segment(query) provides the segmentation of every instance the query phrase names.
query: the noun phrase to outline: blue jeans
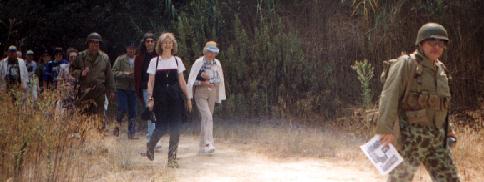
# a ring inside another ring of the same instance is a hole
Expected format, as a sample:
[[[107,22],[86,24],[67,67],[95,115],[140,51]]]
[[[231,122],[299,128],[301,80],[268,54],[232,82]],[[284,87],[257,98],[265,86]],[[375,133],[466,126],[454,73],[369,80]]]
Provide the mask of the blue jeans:
[[[148,120],[147,123],[147,134],[146,136],[148,140],[150,139],[155,129],[155,123],[150,120]],[[143,95],[143,99],[144,99],[143,103],[144,105],[142,106],[146,107],[148,103],[148,93],[147,89],[143,89],[142,91]]]
[[[136,96],[135,91],[130,90],[118,89],[116,90],[117,102],[117,112],[116,119],[120,124],[126,112],[127,114],[128,112],[128,134],[132,136],[136,133],[136,120],[135,122],[136,114]]]

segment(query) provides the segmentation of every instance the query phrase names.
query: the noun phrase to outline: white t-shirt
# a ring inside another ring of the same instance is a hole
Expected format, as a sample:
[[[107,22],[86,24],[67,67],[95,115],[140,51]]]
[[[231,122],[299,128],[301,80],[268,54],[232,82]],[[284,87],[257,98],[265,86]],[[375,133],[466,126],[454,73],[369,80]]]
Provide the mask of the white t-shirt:
[[[134,69],[134,62],[135,58],[133,57],[134,58],[129,58],[128,56],[128,63],[131,69]]]
[[[182,61],[179,57],[176,56],[176,59],[178,63],[178,67],[177,64],[175,61],[175,57],[173,56],[167,59],[162,59],[161,56],[157,56],[159,57],[154,57],[150,62],[147,71],[148,74],[153,75],[156,73],[156,70],[176,69],[177,69],[179,74],[181,74],[186,69]],[[159,58],[158,63],[158,67],[156,68],[155,69],[157,58]]]

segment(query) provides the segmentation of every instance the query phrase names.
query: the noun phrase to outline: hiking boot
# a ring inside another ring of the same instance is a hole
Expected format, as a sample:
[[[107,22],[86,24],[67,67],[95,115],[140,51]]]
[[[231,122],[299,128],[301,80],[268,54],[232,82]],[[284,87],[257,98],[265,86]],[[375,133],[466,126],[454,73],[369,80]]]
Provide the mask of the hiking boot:
[[[214,153],[215,151],[215,147],[213,145],[207,144],[201,149],[200,148],[200,153],[203,154],[207,154]]]
[[[146,156],[150,161],[154,161],[154,147],[150,147],[149,143],[147,143],[147,149]]]
[[[119,127],[115,127],[113,130],[113,135],[117,137],[119,137]]]
[[[215,147],[213,145],[209,145],[207,149],[207,153],[214,153],[215,151]]]
[[[169,159],[167,165],[167,167],[172,168],[179,168],[179,165],[176,159]]]

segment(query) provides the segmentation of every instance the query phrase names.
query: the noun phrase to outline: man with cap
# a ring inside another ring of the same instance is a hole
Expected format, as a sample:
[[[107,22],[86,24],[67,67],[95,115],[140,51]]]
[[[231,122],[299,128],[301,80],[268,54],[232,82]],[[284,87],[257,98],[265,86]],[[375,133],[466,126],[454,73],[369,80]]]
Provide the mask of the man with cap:
[[[208,41],[203,50],[203,56],[196,60],[191,69],[188,80],[188,99],[194,98],[201,117],[201,127],[199,147],[199,153],[213,153],[215,150],[213,135],[213,116],[215,103],[221,103],[221,101],[226,99],[224,81],[224,77],[220,61],[214,57],[220,52],[215,41]]]
[[[77,59],[70,64],[70,73],[75,79],[79,80],[79,88],[77,96],[77,103],[79,108],[86,114],[94,114],[103,118],[105,95],[112,96],[114,92],[114,86],[113,75],[111,70],[111,66],[108,55],[100,50],[100,44],[102,40],[101,36],[95,32],[88,35],[86,41],[88,48],[85,50],[79,53]],[[103,127],[100,122],[100,129]]]
[[[45,68],[43,75],[43,82],[44,90],[49,89],[53,89],[57,88],[57,82],[59,73],[61,69],[61,67],[66,67],[69,63],[68,61],[63,58],[63,49],[59,47],[58,47],[54,49],[54,60],[48,62]]]
[[[399,142],[399,152],[405,160],[389,174],[388,181],[408,182],[412,181],[415,173],[422,163],[431,176],[432,181],[445,182],[455,182],[460,180],[449,149],[446,142],[448,137],[456,138],[454,132],[448,130],[448,123],[447,118],[451,95],[448,81],[450,77],[445,66],[440,60],[447,46],[449,40],[447,32],[442,25],[435,23],[427,23],[419,29],[415,44],[417,49],[413,54],[401,56],[391,65],[383,87],[379,103],[379,118],[376,133],[382,136],[381,143],[385,145],[395,142],[396,137],[393,131],[395,122],[400,131]]]
[[[18,89],[22,92],[26,91],[28,86],[28,73],[26,65],[24,60],[17,57],[17,49],[14,45],[8,47],[7,58],[0,61],[0,91],[5,92],[10,92],[15,101],[17,99],[11,89]]]
[[[32,60],[34,59],[34,53],[32,50],[28,50],[26,53],[26,60],[25,60],[27,68],[28,74],[28,84],[27,93],[31,95],[32,96],[32,100],[36,101],[38,94],[38,78],[36,74],[35,74],[37,70],[37,65],[36,61]]]
[[[116,136],[119,136],[119,128],[123,119],[125,113],[128,113],[128,139],[135,139],[136,127],[136,99],[135,86],[134,69],[134,65],[136,54],[136,47],[133,42],[128,44],[126,48],[126,53],[118,57],[115,61],[112,70],[114,77],[116,92],[117,106],[116,125],[112,133]]]
[[[148,82],[149,75],[147,74],[147,70],[150,62],[152,58],[156,57],[157,55],[155,51],[155,42],[156,42],[154,34],[150,32],[145,33],[141,42],[140,48],[136,55],[135,62],[135,67],[134,71],[135,79],[135,89],[137,95],[140,99],[145,107],[147,106],[148,100],[147,86]],[[147,130],[147,138],[150,138],[155,128],[155,124],[152,120],[147,120],[148,125]]]

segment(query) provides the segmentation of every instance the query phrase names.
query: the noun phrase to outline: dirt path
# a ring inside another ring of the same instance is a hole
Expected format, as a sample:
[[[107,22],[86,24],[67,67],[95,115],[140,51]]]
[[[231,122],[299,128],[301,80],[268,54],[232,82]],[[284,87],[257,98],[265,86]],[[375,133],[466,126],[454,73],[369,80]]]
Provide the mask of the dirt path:
[[[145,139],[133,140],[127,140],[124,134],[120,138],[108,137],[105,138],[103,144],[109,151],[104,160],[95,160],[95,165],[92,165],[88,176],[88,180],[97,181],[216,181],[330,181],[385,181],[384,178],[378,175],[375,170],[367,168],[366,164],[363,166],[352,161],[337,161],[333,159],[319,159],[313,158],[285,159],[282,161],[278,159],[272,159],[262,155],[229,147],[229,144],[217,143],[217,149],[215,153],[211,155],[202,155],[198,154],[198,140],[192,136],[182,136],[178,153],[180,168],[176,169],[170,169],[165,167],[167,156],[167,139],[165,136],[161,142],[163,147],[161,153],[155,153],[155,161],[152,162],[138,154],[145,150]]]

